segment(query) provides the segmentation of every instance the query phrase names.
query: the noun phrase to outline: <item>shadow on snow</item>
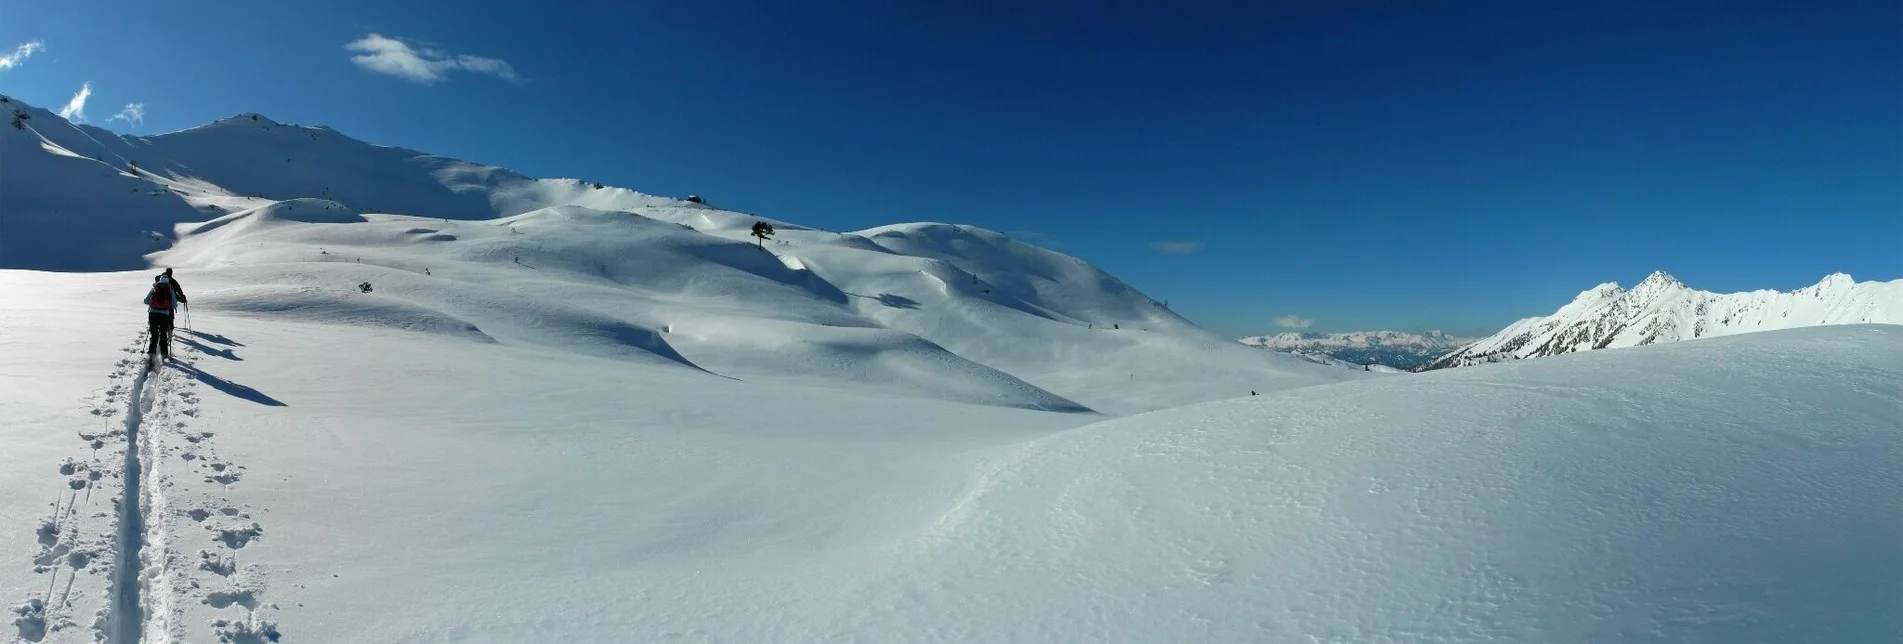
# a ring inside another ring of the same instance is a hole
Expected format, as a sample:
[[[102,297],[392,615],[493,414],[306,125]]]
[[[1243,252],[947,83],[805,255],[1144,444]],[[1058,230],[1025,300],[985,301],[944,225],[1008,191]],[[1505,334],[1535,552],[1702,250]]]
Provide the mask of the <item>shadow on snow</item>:
[[[229,381],[204,371],[192,365],[183,363],[176,363],[171,366],[224,393],[260,404],[268,406],[287,407],[287,404],[248,386]]]

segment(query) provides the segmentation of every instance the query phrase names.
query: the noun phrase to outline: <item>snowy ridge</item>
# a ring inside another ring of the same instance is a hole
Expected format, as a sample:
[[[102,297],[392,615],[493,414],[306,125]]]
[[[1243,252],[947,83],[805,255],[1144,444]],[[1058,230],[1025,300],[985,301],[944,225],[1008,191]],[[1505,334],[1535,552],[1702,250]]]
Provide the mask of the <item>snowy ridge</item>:
[[[505,169],[355,140],[327,127],[287,125],[253,113],[155,137],[118,136],[9,99],[8,104],[30,115],[21,128],[0,130],[8,171],[0,173],[0,197],[10,221],[0,224],[0,267],[64,270],[121,270],[157,264],[185,269],[216,288],[193,301],[209,311],[443,335],[478,343],[559,347],[579,355],[679,367],[718,377],[829,381],[840,386],[1024,408],[1124,414],[1272,390],[1366,377],[1356,369],[1248,351],[1200,329],[1124,283],[1076,258],[1019,242],[995,231],[944,223],[897,224],[842,234],[576,179],[532,179]],[[748,234],[755,221],[772,222],[779,234],[763,246]]]
[[[1764,290],[1731,294],[1720,294],[1690,289],[1669,274],[1656,271],[1628,292],[1614,283],[1605,283],[1583,292],[1550,316],[1520,320],[1493,336],[1475,342],[1420,367],[1422,371],[1599,349],[1628,347],[1742,333],[1826,325],[1872,323],[1903,324],[1903,279],[1886,282],[1857,282],[1845,273],[1833,273],[1814,285],[1787,292]]]
[[[1287,332],[1273,335],[1244,337],[1238,340],[1243,344],[1278,352],[1323,355],[1360,365],[1377,365],[1406,370],[1419,366],[1478,339],[1448,336],[1436,330],[1420,334],[1395,331],[1369,331],[1326,334]]]

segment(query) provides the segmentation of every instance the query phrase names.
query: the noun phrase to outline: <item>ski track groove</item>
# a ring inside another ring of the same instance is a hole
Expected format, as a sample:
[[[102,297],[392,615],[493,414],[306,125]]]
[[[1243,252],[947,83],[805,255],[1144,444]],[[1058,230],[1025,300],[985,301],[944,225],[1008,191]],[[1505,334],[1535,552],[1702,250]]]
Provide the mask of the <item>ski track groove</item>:
[[[45,592],[35,591],[11,610],[18,642],[79,641],[61,633],[81,627],[74,614],[90,596],[100,602],[86,641],[107,644],[167,644],[197,640],[184,633],[184,594],[221,613],[230,610],[240,614],[209,620],[210,641],[270,643],[280,639],[275,623],[258,613],[278,606],[263,601],[262,569],[238,564],[237,550],[263,535],[263,527],[227,498],[245,468],[220,458],[210,442],[211,432],[193,431],[185,420],[197,416],[199,401],[190,371],[199,357],[189,345],[175,341],[173,359],[150,370],[142,332],[137,343],[125,350],[91,411],[105,422],[105,430],[78,432],[91,454],[88,461],[69,456],[57,467],[65,481],[35,535],[41,547],[33,562],[35,571],[50,573]],[[219,495],[192,493],[204,499],[174,498],[173,455],[219,489]],[[116,476],[120,483],[115,513],[87,507],[93,488]],[[188,558],[173,528],[197,525],[208,532],[209,547]],[[78,599],[73,596],[81,573],[103,575],[105,588],[82,583]],[[90,525],[111,518],[111,525]],[[110,452],[122,446],[124,455]]]
[[[141,453],[146,449],[139,430],[154,403],[156,388],[147,388],[154,371],[149,367],[137,374],[132,385],[125,426],[126,447],[122,475],[122,486],[119,505],[119,522],[116,530],[110,608],[106,622],[110,629],[106,641],[110,644],[136,644],[140,641],[143,622],[140,581],[143,554],[145,506],[149,503],[144,493]]]

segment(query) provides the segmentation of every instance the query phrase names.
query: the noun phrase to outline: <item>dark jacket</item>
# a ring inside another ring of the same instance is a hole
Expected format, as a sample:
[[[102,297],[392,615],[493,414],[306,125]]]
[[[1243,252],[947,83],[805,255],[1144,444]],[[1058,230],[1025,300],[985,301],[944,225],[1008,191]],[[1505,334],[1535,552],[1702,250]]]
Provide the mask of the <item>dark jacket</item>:
[[[176,277],[166,277],[172,286],[175,300],[181,304],[188,304],[187,298],[179,282]]]

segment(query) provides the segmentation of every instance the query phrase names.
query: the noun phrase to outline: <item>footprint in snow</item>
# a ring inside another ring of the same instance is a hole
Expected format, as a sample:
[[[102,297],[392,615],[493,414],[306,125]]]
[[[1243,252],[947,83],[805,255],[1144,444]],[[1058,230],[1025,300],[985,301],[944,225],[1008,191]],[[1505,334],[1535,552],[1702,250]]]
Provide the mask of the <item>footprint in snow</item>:
[[[201,560],[199,568],[213,573],[222,577],[230,577],[236,574],[237,568],[235,557],[228,553],[216,553],[202,549],[199,553]]]
[[[229,465],[221,462],[208,463],[213,473],[205,477],[205,482],[213,482],[228,486],[234,484],[242,478],[242,467]]]
[[[42,641],[47,634],[45,608],[43,600],[39,599],[31,599],[13,609],[16,617],[13,621],[18,630],[19,639],[29,642],[37,643]]]
[[[226,528],[217,530],[216,540],[222,541],[226,546],[234,550],[243,548],[252,540],[260,537],[263,531],[262,526],[254,522],[250,526],[241,528]]]
[[[208,604],[217,609],[223,609],[235,604],[242,606],[247,609],[255,610],[258,606],[255,594],[248,590],[239,590],[237,591],[222,591],[214,592],[205,597],[202,602]]]
[[[267,642],[277,643],[281,637],[273,622],[258,620],[253,615],[253,621],[238,621],[219,619],[211,623],[220,641],[235,644],[263,644]]]

